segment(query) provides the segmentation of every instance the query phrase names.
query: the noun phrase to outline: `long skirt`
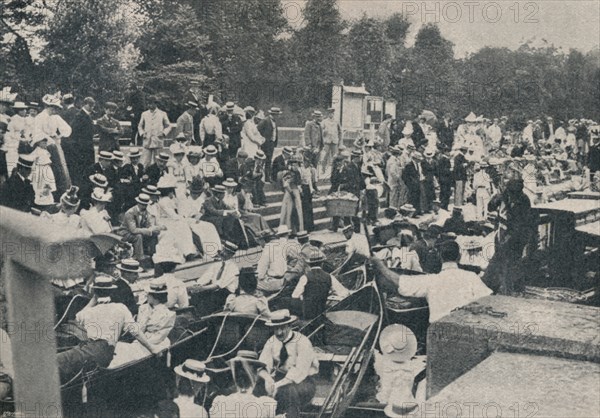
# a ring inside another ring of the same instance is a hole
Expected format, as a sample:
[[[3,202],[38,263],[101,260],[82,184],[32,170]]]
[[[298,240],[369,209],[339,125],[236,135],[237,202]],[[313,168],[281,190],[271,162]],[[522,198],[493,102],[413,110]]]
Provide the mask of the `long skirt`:
[[[400,179],[396,179],[397,183],[391,186],[389,206],[395,208],[399,208],[404,205],[408,202],[408,189],[404,182]]]
[[[302,205],[302,214],[304,222],[304,227],[307,232],[312,232],[314,229],[314,218],[313,214],[312,193],[310,189],[309,185],[302,185],[301,199]]]
[[[182,264],[185,260],[185,256],[195,254],[197,251],[193,241],[192,231],[185,220],[180,220],[166,219],[162,218],[159,222],[167,227],[167,230],[161,232],[159,236],[158,241],[153,259],[155,264],[164,261],[170,261],[177,260]]]
[[[35,193],[35,205],[51,205],[55,203],[52,193],[56,191],[56,184],[52,168],[50,164],[35,164],[32,176],[32,183]]]
[[[188,219],[188,223],[194,235],[199,242],[199,248],[201,249],[204,256],[213,257],[217,255],[221,251],[222,247],[221,239],[217,230],[212,223],[204,221],[197,221],[193,219]]]
[[[52,166],[56,183],[56,195],[60,196],[71,187],[71,180],[63,151],[59,140],[54,144],[49,144],[47,148],[51,156]]]

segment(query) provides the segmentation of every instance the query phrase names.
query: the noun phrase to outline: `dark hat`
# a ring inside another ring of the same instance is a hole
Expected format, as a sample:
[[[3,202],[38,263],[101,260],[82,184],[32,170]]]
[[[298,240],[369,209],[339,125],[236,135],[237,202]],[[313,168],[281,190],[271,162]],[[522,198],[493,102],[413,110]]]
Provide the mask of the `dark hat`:
[[[0,131],[5,133],[7,132],[8,124],[4,122],[0,122]]]
[[[118,269],[122,271],[135,273],[139,273],[143,272],[143,270],[140,266],[140,264],[137,260],[133,259],[124,259],[116,266],[117,268]]]
[[[255,159],[261,160],[265,160],[266,159],[266,155],[263,151],[259,150],[258,150],[255,155]]]
[[[392,207],[389,207],[384,209],[384,216],[387,218],[392,219],[398,214],[398,210],[397,209]]]
[[[105,104],[105,108],[107,109],[116,110],[118,107],[116,103],[112,102],[106,102]]]
[[[210,189],[216,193],[225,193],[226,190],[224,186],[220,185],[216,185]]]
[[[144,193],[140,193],[135,199],[136,202],[143,205],[148,205],[151,203],[149,194]]]
[[[105,275],[100,275],[95,278],[92,286],[90,287],[93,289],[97,289],[112,290],[117,289],[117,286],[116,286],[112,277]]]
[[[204,190],[204,181],[203,181],[201,176],[195,176],[192,180],[191,184],[190,185],[190,192],[193,193],[202,193]]]
[[[103,188],[108,186],[108,181],[106,177],[102,174],[96,173],[90,176],[89,175],[89,180],[95,185]]]
[[[142,192],[150,196],[152,195],[157,196],[158,196],[161,194],[157,187],[153,185],[148,185],[142,188]]]
[[[80,200],[77,194],[79,189],[77,186],[71,186],[71,188],[64,193],[61,197],[60,201],[61,203],[71,207],[76,207],[80,204]]]
[[[239,272],[239,276],[255,276],[258,274],[256,268],[257,267],[250,266],[246,266],[248,267],[244,267],[240,268]]]
[[[30,168],[32,168],[34,163],[34,159],[31,156],[27,155],[19,155],[18,161],[17,164],[23,167]]]
[[[113,159],[113,155],[111,152],[107,151],[100,151],[98,155],[99,160],[100,159],[111,160]]]
[[[223,244],[222,248],[222,252],[233,254],[238,250],[238,246],[233,243],[229,242],[230,241],[225,241]]]
[[[165,162],[169,161],[170,157],[168,154],[162,152],[158,154],[157,159],[158,159]]]

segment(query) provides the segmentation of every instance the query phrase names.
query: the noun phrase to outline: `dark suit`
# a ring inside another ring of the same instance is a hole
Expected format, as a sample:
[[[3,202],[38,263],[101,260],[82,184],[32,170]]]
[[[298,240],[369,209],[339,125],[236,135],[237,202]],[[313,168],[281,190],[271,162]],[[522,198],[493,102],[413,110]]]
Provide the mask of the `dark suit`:
[[[77,186],[82,187],[87,179],[83,176],[95,162],[95,153],[93,141],[94,131],[94,126],[92,118],[84,110],[80,110],[76,115],[73,121],[71,137],[63,140],[62,145],[66,163],[68,168],[72,183]]]
[[[588,166],[592,175],[596,172],[600,170],[600,146],[596,145],[597,146],[590,146],[590,148],[588,156]]]
[[[119,168],[117,172],[118,182],[115,189],[115,199],[118,203],[116,204],[119,213],[127,210],[135,205],[135,199],[141,190],[141,178],[145,172],[142,164],[138,164],[134,167],[131,163],[128,163]]]
[[[239,181],[243,174],[243,169],[245,162],[240,164],[237,158],[232,158],[226,162],[223,169],[224,176],[227,180],[227,178],[231,178],[239,183]]]
[[[447,121],[442,120],[439,124],[437,129],[438,133],[438,137],[441,143],[445,144],[451,150],[454,141],[454,137],[455,127],[451,121],[445,122]]]
[[[241,176],[246,179],[252,181],[253,185],[252,193],[253,195],[253,201],[254,205],[259,205],[263,206],[266,205],[266,197],[264,191],[264,183],[262,180],[263,175],[265,171],[264,166],[258,167],[256,166],[257,162],[253,158],[248,158],[242,168],[242,172]]]
[[[442,155],[438,158],[437,165],[436,175],[440,186],[440,207],[447,211],[449,203],[450,196],[451,198],[453,180],[452,178],[451,161],[446,155]]]
[[[71,106],[66,109],[62,112],[61,117],[72,127],[75,118],[80,110],[80,109],[74,106]]]
[[[143,183],[147,185],[152,185],[156,186],[159,180],[162,176],[163,174],[167,172],[166,166],[164,170],[163,170],[155,163],[154,163],[147,168],[144,174],[148,176],[148,179]]]
[[[101,174],[105,176],[108,182],[108,188],[114,189],[117,186],[118,180],[117,172],[112,166],[104,170],[100,164],[101,163],[96,163],[85,171],[85,180],[81,188],[81,202],[80,206],[83,210],[89,208],[91,200],[91,195],[95,186],[88,178],[94,174]],[[112,215],[115,215],[114,207],[111,211],[112,204],[108,208],[110,214],[113,219],[117,219]]]
[[[223,233],[224,229],[224,224],[227,217],[224,215],[224,211],[229,209],[224,202],[219,200],[213,196],[204,202],[202,207],[203,213],[201,220],[212,223],[221,237],[224,237]]]
[[[277,180],[278,176],[279,173],[287,168],[287,161],[282,154],[281,154],[274,159],[272,163],[271,172],[271,177],[274,181]]]
[[[557,128],[555,124],[551,124],[553,125],[551,126],[546,122],[542,125],[543,127],[543,131],[544,137],[546,140],[550,138],[550,136],[554,134],[554,133]]]
[[[361,191],[365,189],[365,183],[358,165],[354,162],[350,162],[344,167],[342,169],[338,179],[340,183],[339,186],[339,190],[351,193],[360,198]],[[354,227],[354,231],[359,234],[360,230],[360,218],[356,216],[351,218],[347,217],[344,220],[346,224],[352,223]],[[337,230],[337,226],[339,222],[340,217],[333,217],[333,231]]]
[[[35,200],[35,193],[32,185],[30,179],[23,179],[15,170],[6,182],[2,186],[0,190],[0,205],[6,206],[23,212],[30,212]]]
[[[425,138],[425,135],[419,123],[415,122],[411,122],[413,126],[413,131],[412,138],[415,145],[418,149],[421,146],[426,146],[427,142]]]
[[[229,137],[229,149],[228,149],[230,158],[235,158],[238,150],[241,145],[241,133],[243,126],[243,122],[241,118],[237,115],[231,115],[231,118],[227,113],[221,120],[222,129],[222,133]]]
[[[435,160],[430,161],[426,160],[421,163],[422,170],[425,177],[423,184],[424,192],[421,197],[422,201],[424,204],[422,207],[423,211],[428,212],[431,210],[431,205],[435,197],[435,191],[434,178],[437,172],[437,168]]]
[[[416,210],[415,215],[422,214],[421,199],[421,194],[420,175],[419,171],[415,165],[415,161],[411,161],[404,169],[402,175],[402,179],[406,185],[408,189],[408,199],[409,203],[413,205]]]
[[[271,166],[273,158],[273,154],[274,150],[277,145],[278,141],[278,136],[277,127],[273,128],[273,121],[269,116],[257,124],[257,128],[259,132],[265,139],[265,141],[261,147],[261,148],[266,155],[265,168],[265,180],[268,182],[277,180],[275,178],[271,178]]]

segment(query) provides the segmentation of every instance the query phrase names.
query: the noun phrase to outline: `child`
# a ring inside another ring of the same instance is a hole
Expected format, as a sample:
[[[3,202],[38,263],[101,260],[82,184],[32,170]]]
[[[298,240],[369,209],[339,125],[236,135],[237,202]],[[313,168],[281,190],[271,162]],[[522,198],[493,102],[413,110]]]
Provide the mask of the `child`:
[[[47,149],[48,143],[48,139],[43,132],[38,132],[32,142],[33,150],[30,155],[35,161],[32,173],[32,182],[35,192],[35,204],[41,207],[45,207],[55,204],[52,192],[56,191],[56,184],[51,165],[52,163],[50,154]]]

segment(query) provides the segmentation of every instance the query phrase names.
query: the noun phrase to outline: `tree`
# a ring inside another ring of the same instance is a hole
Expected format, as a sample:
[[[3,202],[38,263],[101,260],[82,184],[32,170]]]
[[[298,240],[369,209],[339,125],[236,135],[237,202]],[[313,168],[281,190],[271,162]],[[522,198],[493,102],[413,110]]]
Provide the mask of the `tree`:
[[[291,54],[295,64],[296,73],[293,75],[298,94],[295,98],[296,103],[311,106],[325,104],[330,94],[332,83],[340,81],[341,67],[344,62],[343,49],[344,36],[342,32],[347,26],[346,22],[342,19],[336,4],[336,0],[308,0],[303,11],[305,26],[296,31],[291,41]]]

